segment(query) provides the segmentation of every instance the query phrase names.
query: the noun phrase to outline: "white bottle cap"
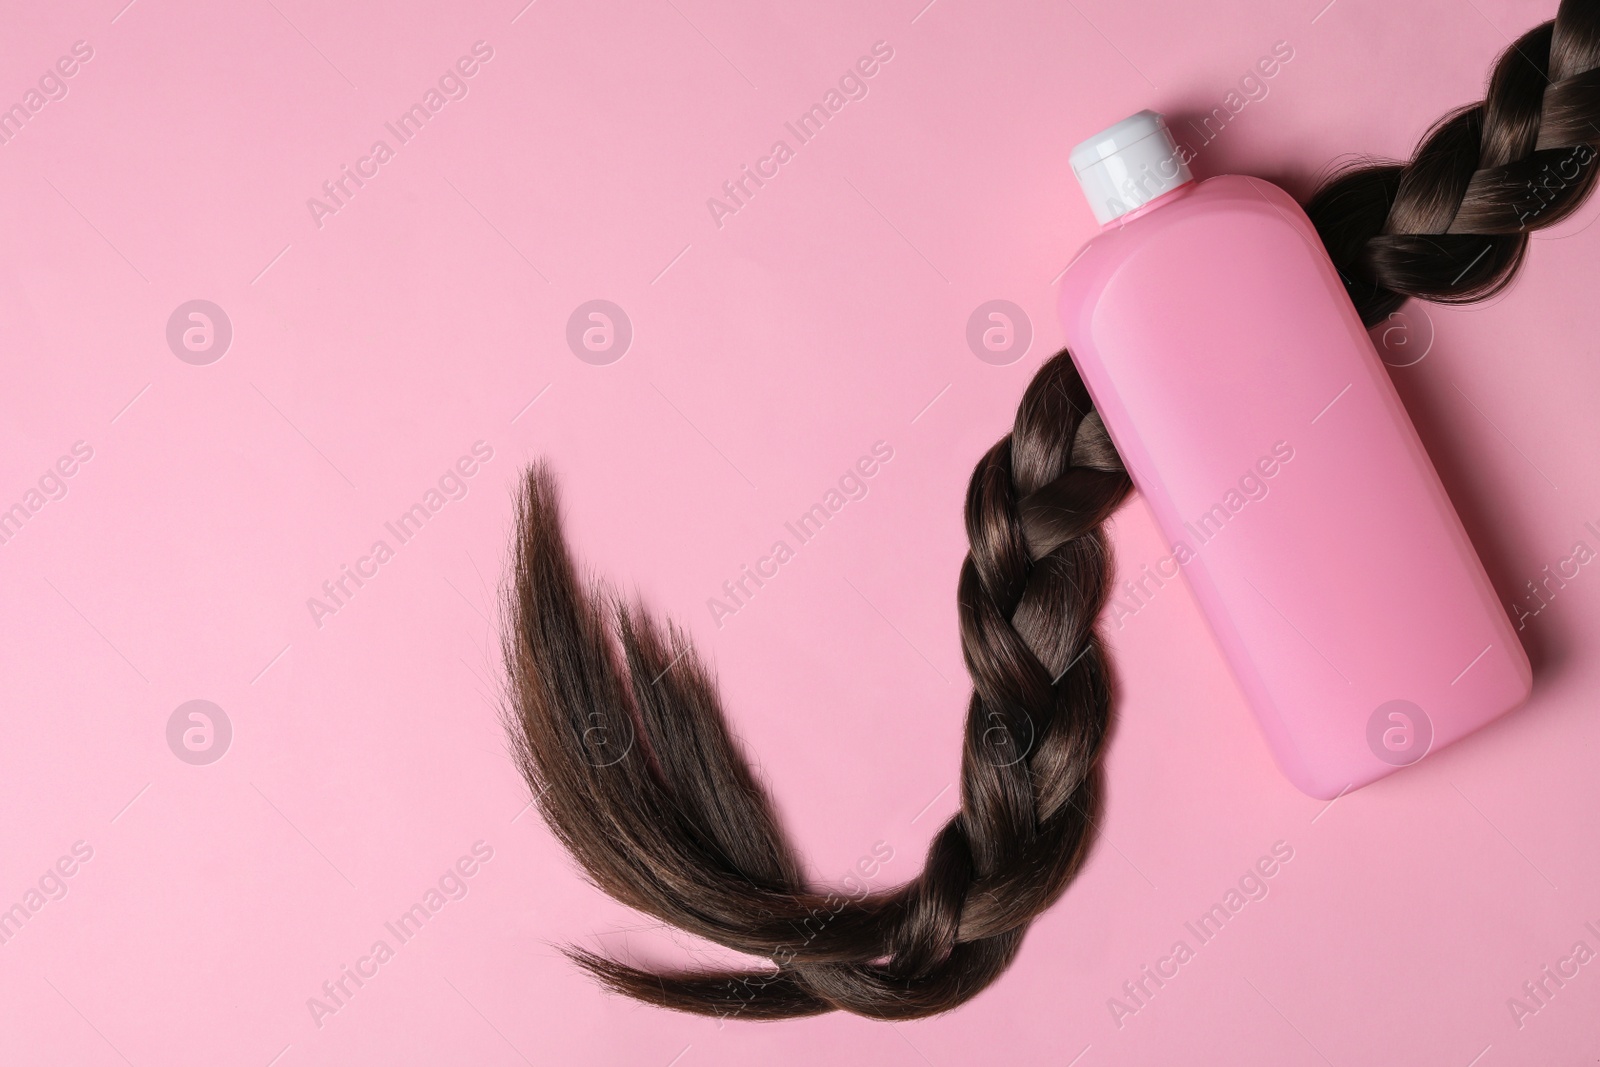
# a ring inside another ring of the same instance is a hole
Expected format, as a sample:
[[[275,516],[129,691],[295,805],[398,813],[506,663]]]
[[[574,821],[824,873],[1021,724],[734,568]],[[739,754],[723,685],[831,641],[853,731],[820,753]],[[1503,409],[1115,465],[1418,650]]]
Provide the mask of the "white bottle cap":
[[[1103,225],[1194,179],[1161,115],[1147,109],[1121,121],[1077,145],[1070,154],[1070,164],[1098,222]]]

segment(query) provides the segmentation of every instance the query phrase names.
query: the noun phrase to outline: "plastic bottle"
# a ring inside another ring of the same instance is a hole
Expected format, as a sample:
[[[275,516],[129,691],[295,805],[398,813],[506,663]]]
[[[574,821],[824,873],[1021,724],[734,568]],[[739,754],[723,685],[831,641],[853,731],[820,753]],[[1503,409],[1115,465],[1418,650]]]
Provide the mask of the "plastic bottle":
[[[1161,116],[1146,110],[1075,147],[1070,163],[1102,227],[1064,274],[1060,307],[1073,357],[1135,484],[1154,513],[1172,553],[1129,574],[1119,602],[1141,604],[1168,582],[1186,578],[1287,778],[1309,795],[1327,800],[1378,779],[1471,732],[1525,701],[1532,685],[1529,661],[1311,221],[1289,195],[1266,181],[1234,175],[1195,183]]]

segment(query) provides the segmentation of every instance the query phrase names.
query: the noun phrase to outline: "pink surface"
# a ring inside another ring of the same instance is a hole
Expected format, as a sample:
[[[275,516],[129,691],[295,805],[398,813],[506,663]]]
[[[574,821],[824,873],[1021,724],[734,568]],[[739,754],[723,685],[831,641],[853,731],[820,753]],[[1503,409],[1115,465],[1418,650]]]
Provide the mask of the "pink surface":
[[[1513,291],[1474,310],[1410,309],[1386,331],[1395,382],[1535,663],[1530,705],[1404,772],[1325,807],[1282,779],[1186,589],[1172,586],[1109,629],[1122,686],[1103,839],[1080,882],[1030,933],[1019,961],[995,987],[952,1016],[892,1027],[843,1016],[770,1026],[669,1016],[596,992],[554,949],[570,940],[658,959],[703,952],[586,887],[532,813],[498,728],[494,598],[518,466],[546,454],[564,477],[572,534],[590,564],[690,625],[818,878],[836,880],[887,848],[878,883],[908,877],[953,798],[965,688],[953,604],[964,480],[1059,337],[1051,284],[1094,228],[1065,164],[1071,143],[1147,105],[1180,122],[1218,107],[1280,39],[1296,53],[1193,163],[1197,174],[1256,173],[1302,195],[1323,165],[1347,152],[1402,153],[1445,110],[1478,97],[1492,57],[1553,3],[1029,4],[581,5],[557,0],[420,7],[113,2],[13,7],[0,48],[0,100],[19,102],[51,72],[24,127],[0,147],[1,311],[9,377],[0,412],[0,507],[39,505],[0,549],[5,741],[0,753],[0,902],[29,914],[0,947],[0,1062],[83,1064],[765,1064],[1578,1063],[1600,1054],[1600,873],[1594,708],[1600,581],[1585,563],[1536,614],[1525,585],[1600,544],[1594,278],[1600,203],[1540,239]],[[894,450],[870,483],[736,613],[715,621],[707,605],[880,440]],[[968,316],[988,300],[1012,301],[1031,319],[1029,348],[1012,362],[967,341]],[[786,130],[882,41],[892,52],[807,144]],[[1138,500],[1114,524],[1124,576],[1167,551]],[[632,343],[608,365],[601,320],[568,321],[597,298],[626,309]],[[232,331],[225,355],[184,310],[169,346],[168,319],[195,299],[223,308]],[[1252,898],[1205,944],[1185,927],[1239,886]],[[1141,1007],[1123,992],[1184,940],[1188,958]],[[746,166],[773,172],[736,213],[706,206]],[[347,966],[369,974],[332,1015],[307,1007]],[[368,575],[331,613],[306,606],[349,565]],[[439,110],[404,142],[387,130],[433,87]],[[431,501],[439,506],[405,544],[384,525]],[[438,909],[405,941],[385,925],[430,902]],[[353,194],[307,208],[336,179]]]

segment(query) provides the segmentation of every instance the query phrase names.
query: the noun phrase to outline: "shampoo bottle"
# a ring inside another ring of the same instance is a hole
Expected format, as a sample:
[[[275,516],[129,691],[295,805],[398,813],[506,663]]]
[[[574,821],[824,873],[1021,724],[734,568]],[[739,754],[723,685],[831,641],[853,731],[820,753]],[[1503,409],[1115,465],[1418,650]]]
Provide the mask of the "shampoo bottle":
[[[1226,175],[1196,183],[1161,117],[1146,110],[1077,145],[1070,162],[1101,227],[1063,276],[1060,307],[1073,358],[1134,483],[1154,513],[1171,553],[1137,568],[1129,577],[1142,598],[1169,581],[1187,581],[1286,776],[1306,794],[1328,800],[1408,765],[1523,703],[1531,690],[1530,664],[1318,235],[1296,201],[1269,182]]]

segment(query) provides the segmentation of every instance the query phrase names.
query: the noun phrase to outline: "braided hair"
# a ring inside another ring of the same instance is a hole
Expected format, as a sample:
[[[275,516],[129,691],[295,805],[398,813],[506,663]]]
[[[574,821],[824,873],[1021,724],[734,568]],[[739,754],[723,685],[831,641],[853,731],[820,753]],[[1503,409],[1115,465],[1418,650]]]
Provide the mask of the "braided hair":
[[[1409,162],[1359,165],[1334,178],[1313,195],[1306,208],[1365,323],[1370,326],[1394,311],[1410,296],[1443,303],[1472,303],[1498,294],[1513,278],[1526,252],[1529,233],[1561,222],[1582,204],[1596,181],[1595,157],[1600,140],[1600,3],[1562,0],[1556,18],[1529,31],[1502,54],[1492,70],[1486,100],[1447,115],[1430,130]]]
[[[648,970],[574,947],[568,954],[609,988],[661,1007],[724,1017],[779,1019],[843,1010],[880,1020],[914,1019],[954,1008],[989,986],[1013,960],[1028,924],[1066,890],[1088,853],[1101,802],[1100,761],[1113,705],[1108,664],[1095,625],[1107,597],[1111,563],[1104,522],[1129,494],[1132,484],[1066,351],[1044,362],[1022,397],[1012,430],[981,459],[969,483],[965,512],[969,548],[957,585],[962,647],[973,685],[964,738],[959,811],[934,836],[921,874],[895,889],[854,894],[809,886],[770,801],[729,731],[714,682],[680,630],[578,578],[564,539],[553,478],[542,464],[529,469],[519,497],[504,649],[510,680],[509,731],[519,766],[547,823],[593,881],[619,901],[660,921],[769,963],[761,969]],[[1366,164],[1336,175],[1306,206],[1364,321],[1374,325],[1410,297],[1461,303],[1484,299],[1506,287],[1522,262],[1529,232],[1568,218],[1593,188],[1600,135],[1600,3],[1562,0],[1556,18],[1517,40],[1496,62],[1485,101],[1451,114],[1430,131],[1409,163]]]

